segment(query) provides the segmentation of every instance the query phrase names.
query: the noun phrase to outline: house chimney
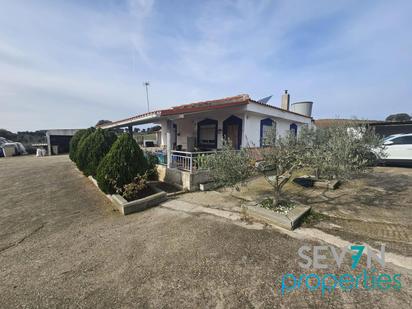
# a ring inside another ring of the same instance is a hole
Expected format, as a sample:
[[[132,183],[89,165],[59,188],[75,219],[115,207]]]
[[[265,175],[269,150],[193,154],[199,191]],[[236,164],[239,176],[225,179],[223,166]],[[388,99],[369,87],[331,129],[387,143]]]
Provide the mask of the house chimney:
[[[288,93],[288,90],[285,90],[285,92],[282,96],[281,101],[281,108],[285,110],[289,110],[290,96]]]

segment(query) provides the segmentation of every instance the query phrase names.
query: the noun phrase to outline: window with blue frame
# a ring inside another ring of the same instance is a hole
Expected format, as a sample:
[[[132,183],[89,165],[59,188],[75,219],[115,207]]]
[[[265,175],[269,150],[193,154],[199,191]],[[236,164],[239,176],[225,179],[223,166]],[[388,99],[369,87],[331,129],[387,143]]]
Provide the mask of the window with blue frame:
[[[271,130],[276,130],[276,122],[274,121],[270,118],[265,118],[267,119],[262,119],[260,125],[260,147],[270,145],[270,141],[271,142],[269,139]]]
[[[290,131],[292,135],[297,136],[297,129],[298,129],[296,124],[294,123],[293,122],[290,126]]]

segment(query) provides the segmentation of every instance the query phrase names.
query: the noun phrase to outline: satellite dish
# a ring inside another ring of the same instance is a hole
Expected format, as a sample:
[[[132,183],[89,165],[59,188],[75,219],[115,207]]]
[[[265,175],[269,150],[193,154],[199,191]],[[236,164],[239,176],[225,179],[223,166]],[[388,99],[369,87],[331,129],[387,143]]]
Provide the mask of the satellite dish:
[[[262,98],[263,99],[258,100],[258,102],[265,104],[269,103],[268,102],[272,97],[272,95],[270,95],[270,96]]]

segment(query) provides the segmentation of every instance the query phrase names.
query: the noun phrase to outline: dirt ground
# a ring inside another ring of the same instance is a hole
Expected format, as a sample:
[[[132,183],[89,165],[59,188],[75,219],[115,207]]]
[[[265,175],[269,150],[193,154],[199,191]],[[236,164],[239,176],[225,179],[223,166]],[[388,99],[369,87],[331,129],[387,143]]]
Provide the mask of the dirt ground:
[[[386,244],[387,250],[407,256],[412,257],[412,168],[394,167],[376,167],[370,172],[355,179],[344,182],[339,189],[335,190],[305,188],[292,183],[285,187],[286,194],[291,198],[310,206],[315,211],[325,215],[321,220],[316,220],[302,227],[314,227],[352,242],[363,242],[380,247],[381,242]],[[239,192],[234,192],[234,195],[242,199],[251,200],[258,200],[271,194],[271,188],[263,177],[257,177]]]
[[[401,274],[402,287],[399,291],[355,290],[344,292],[339,289],[322,297],[320,291],[297,290],[282,296],[280,292],[280,279],[287,273],[307,273],[298,264],[297,250],[303,245],[317,245],[325,243],[305,238],[296,237],[267,226],[247,224],[234,215],[226,218],[217,214],[230,211],[235,214],[241,202],[221,193],[192,193],[179,196],[145,212],[124,216],[113,210],[111,203],[74,166],[66,156],[37,158],[28,156],[0,159],[0,308],[42,308],[46,307],[63,308],[118,308],[207,308],[351,308],[371,306],[378,308],[409,308],[412,302],[411,271],[388,263],[378,271]],[[410,215],[393,197],[397,214],[389,209],[387,211],[402,224],[407,224],[409,220],[397,216]],[[350,260],[338,269],[332,266],[323,270],[310,270],[318,274],[350,272]],[[369,216],[362,208],[352,217]],[[320,203],[313,203],[331,212],[338,211],[331,206],[329,210]],[[327,255],[327,262],[332,265],[331,255]],[[407,184],[411,180],[408,175],[403,178]],[[382,199],[389,197],[382,193]]]

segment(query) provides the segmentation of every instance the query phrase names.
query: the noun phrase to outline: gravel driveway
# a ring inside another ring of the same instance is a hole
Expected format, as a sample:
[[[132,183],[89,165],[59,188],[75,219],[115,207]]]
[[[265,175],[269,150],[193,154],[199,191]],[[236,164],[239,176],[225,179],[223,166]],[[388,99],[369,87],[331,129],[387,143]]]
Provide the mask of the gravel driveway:
[[[214,307],[221,308],[268,308],[279,307],[290,308],[323,307],[336,308],[345,307],[406,308],[411,306],[412,296],[410,271],[386,264],[384,272],[402,272],[402,289],[398,291],[354,290],[349,293],[338,290],[322,298],[319,291],[298,290],[281,297],[279,290],[282,274],[303,272],[298,263],[297,251],[301,245],[315,245],[320,243],[305,239],[294,238],[269,227],[252,227],[245,223],[227,219],[197,210],[189,212],[179,209],[179,203],[188,203],[184,196],[152,209],[125,217],[116,212],[106,198],[74,166],[66,156],[38,158],[27,156],[0,159],[0,308],[28,307],[33,308],[56,307],[129,308],[146,307],[182,308]],[[317,273],[350,271],[349,266],[342,266],[339,270],[332,268]],[[168,208],[167,203],[175,205]]]

